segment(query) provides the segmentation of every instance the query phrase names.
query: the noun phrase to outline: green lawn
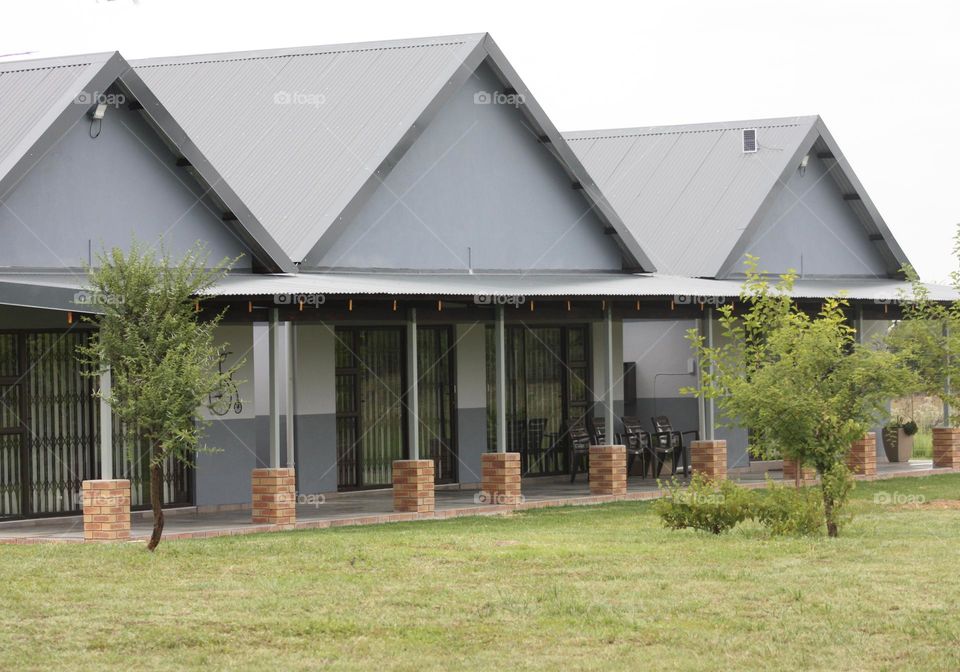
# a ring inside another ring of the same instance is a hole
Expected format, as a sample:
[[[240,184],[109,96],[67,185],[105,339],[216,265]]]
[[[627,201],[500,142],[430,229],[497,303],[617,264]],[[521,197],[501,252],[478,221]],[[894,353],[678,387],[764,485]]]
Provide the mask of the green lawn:
[[[645,502],[545,510],[507,516],[163,543],[155,556],[138,544],[0,546],[0,669],[248,669],[481,670],[706,669],[960,670],[960,511],[943,507],[920,509],[874,503],[919,495],[929,499],[960,499],[960,474],[860,484],[855,493],[857,518],[840,539],[770,539],[757,527],[744,527],[720,538],[690,531],[666,532]]]

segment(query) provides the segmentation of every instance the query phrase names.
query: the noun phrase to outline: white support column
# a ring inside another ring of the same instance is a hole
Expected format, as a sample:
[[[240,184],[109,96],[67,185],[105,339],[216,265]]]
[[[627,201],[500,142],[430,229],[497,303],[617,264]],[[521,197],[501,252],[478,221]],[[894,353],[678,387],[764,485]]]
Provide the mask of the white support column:
[[[699,392],[697,399],[698,407],[698,422],[699,436],[706,440],[708,436],[707,425],[707,417],[706,400],[702,394],[703,386],[703,381],[702,360],[698,357],[696,364],[696,368],[697,388]],[[702,317],[697,319],[697,327],[698,333],[702,338],[706,339],[706,319]]]
[[[419,379],[418,364],[417,322],[416,308],[410,308],[407,325],[407,346],[406,351],[407,364],[406,368],[408,389],[407,393],[409,460],[419,460],[419,408],[418,385]]]
[[[295,468],[295,416],[296,412],[295,379],[297,345],[296,336],[297,338],[296,326],[294,322],[288,320],[285,324],[286,336],[286,353],[285,362],[286,384],[285,444],[287,468]]]
[[[712,398],[707,400],[706,409],[706,440],[715,440],[715,426],[716,422],[715,415],[715,402]],[[712,349],[715,346],[714,335],[714,309],[711,305],[706,308],[706,334],[707,346]],[[711,364],[711,373],[713,373],[713,368]]]
[[[943,327],[943,333],[946,350],[946,362],[945,397],[943,407],[944,423],[944,427],[952,427],[951,416],[951,407],[949,402],[949,398],[951,394],[951,383],[950,368],[951,364],[950,341],[950,334],[949,323],[945,323]]]
[[[506,360],[504,306],[497,303],[496,308],[495,332],[496,366],[496,452],[505,453],[507,448],[506,433]]]
[[[612,301],[607,301],[604,319],[605,319],[604,337],[605,343],[604,361],[605,365],[605,388],[603,392],[605,425],[606,429],[606,436],[608,444],[612,444],[615,430],[614,395],[614,387],[615,383],[613,353],[613,314]]]
[[[268,342],[269,342],[269,388],[268,392],[269,398],[269,430],[270,468],[280,468],[280,430],[278,392],[278,380],[279,368],[277,360],[279,347],[278,320],[278,309],[274,308],[270,311]]]
[[[101,397],[99,401],[100,436],[100,448],[101,480],[112,480],[114,476],[113,453],[113,442],[112,411],[105,398],[110,396],[112,387],[112,376],[110,368],[106,368],[100,375],[100,387]]]

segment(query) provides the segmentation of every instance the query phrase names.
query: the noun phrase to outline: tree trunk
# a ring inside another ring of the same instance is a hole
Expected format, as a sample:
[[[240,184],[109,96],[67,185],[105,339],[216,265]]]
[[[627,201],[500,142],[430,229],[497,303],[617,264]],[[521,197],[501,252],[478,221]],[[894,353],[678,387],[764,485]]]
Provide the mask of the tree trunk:
[[[155,454],[150,471],[150,493],[151,505],[154,521],[153,531],[147,546],[148,551],[153,551],[158,545],[160,541],[164,525],[164,517],[162,507],[163,466]]]
[[[838,527],[836,523],[833,519],[834,505],[833,498],[824,490],[823,494],[824,512],[825,521],[829,537],[834,538],[838,537]]]

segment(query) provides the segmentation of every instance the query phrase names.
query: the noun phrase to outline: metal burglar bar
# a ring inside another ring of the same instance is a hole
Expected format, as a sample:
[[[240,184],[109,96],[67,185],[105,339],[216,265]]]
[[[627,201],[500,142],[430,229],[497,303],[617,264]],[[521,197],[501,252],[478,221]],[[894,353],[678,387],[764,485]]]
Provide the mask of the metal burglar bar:
[[[99,436],[100,432],[99,404],[93,396],[96,381],[82,375],[76,351],[89,340],[89,333],[79,330],[68,332],[18,332],[0,333],[0,518],[25,517],[79,513],[82,508],[80,491],[83,480],[100,478]],[[141,447],[127,453],[122,434],[117,426],[114,447],[117,478],[131,478],[133,505],[148,505],[148,460]],[[189,504],[192,500],[192,469],[170,462],[166,466],[164,496],[165,504]]]
[[[419,433],[420,458],[435,460],[435,483],[452,483],[457,481],[456,410],[454,360],[452,343],[453,331],[451,327],[419,327],[417,334],[418,371],[420,376],[418,386],[418,404],[421,429]]]
[[[338,488],[344,490],[374,487],[386,487],[392,485],[392,462],[406,455],[403,405],[401,401],[405,387],[404,362],[404,335],[402,329],[386,327],[349,328],[336,327],[336,403]]]
[[[557,327],[509,326],[506,330],[506,373],[507,451],[521,453],[521,467],[523,475],[546,475],[567,473],[566,429],[570,423],[585,417],[591,405],[589,391],[590,381],[588,328],[580,325]],[[495,451],[495,414],[496,402],[494,329],[487,327],[487,375],[488,451]]]

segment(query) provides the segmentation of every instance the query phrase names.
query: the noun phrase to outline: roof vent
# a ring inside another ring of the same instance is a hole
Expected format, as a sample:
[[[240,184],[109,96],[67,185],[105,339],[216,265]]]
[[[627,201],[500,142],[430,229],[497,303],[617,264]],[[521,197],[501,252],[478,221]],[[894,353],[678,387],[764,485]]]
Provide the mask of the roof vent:
[[[754,127],[753,129],[742,129],[742,145],[744,153],[754,153],[758,151],[757,135],[757,131]]]

